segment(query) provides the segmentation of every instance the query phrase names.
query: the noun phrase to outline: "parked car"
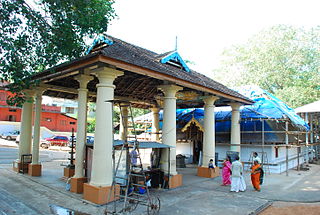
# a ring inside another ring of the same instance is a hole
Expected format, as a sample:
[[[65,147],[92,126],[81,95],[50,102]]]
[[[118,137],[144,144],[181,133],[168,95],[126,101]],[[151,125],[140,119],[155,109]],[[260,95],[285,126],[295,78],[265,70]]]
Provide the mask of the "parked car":
[[[40,146],[43,148],[49,148],[51,146],[67,146],[69,142],[69,140],[67,136],[57,135],[58,136],[54,136],[50,138],[46,138],[45,140],[41,141]]]
[[[3,139],[10,140],[16,140],[17,136],[21,133],[20,132],[19,130],[13,130],[15,131],[6,132],[2,133],[1,136]]]
[[[94,136],[87,136],[87,144],[93,145],[94,141]]]
[[[86,144],[93,145],[94,141],[94,136],[87,136],[86,139]],[[71,137],[69,137],[69,147],[71,147],[72,141]],[[76,145],[76,137],[74,137],[74,145]]]

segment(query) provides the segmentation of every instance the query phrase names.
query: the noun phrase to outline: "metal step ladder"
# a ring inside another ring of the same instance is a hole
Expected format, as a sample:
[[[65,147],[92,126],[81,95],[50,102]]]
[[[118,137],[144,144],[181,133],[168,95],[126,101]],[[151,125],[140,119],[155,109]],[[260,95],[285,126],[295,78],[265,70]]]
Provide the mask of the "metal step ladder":
[[[147,179],[144,171],[139,149],[139,144],[136,133],[134,119],[132,113],[132,107],[130,101],[112,100],[110,102],[119,107],[123,126],[128,133],[130,127],[133,132],[134,140],[128,141],[127,135],[121,145],[120,152],[116,163],[116,149],[113,150],[113,163],[114,168],[112,190],[108,196],[108,202],[112,199],[112,193],[117,200],[113,202],[113,210],[106,209],[104,214],[123,214],[127,213],[129,214],[136,209],[139,204],[147,207],[146,214],[158,214],[160,209],[160,198],[150,195],[147,183]],[[125,175],[119,174],[119,167],[123,156],[125,156],[126,167],[126,171]],[[128,116],[123,116],[123,109],[128,107]],[[120,193],[118,193],[116,187],[120,187]],[[126,124],[124,121],[128,119]]]
[[[257,152],[259,156],[260,153],[261,155],[261,164],[260,164],[263,169],[265,169],[264,171],[269,173],[270,176],[271,172],[270,174],[270,168],[269,166],[270,164],[268,159],[267,152],[263,152],[265,151],[261,152]],[[254,158],[253,154],[254,152],[253,150],[250,154],[250,156],[248,162],[248,166],[247,171],[250,171],[250,168],[253,163]],[[266,168],[263,167],[266,165]]]

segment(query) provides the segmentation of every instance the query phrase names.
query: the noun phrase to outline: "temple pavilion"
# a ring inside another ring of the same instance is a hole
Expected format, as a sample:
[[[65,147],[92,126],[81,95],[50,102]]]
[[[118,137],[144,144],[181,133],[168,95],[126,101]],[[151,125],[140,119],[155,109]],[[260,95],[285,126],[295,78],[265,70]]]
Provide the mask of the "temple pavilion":
[[[170,175],[172,187],[182,186],[182,175],[176,171],[176,109],[204,107],[203,158],[203,168],[207,168],[207,161],[215,158],[215,134],[214,111],[215,106],[232,106],[231,151],[240,151],[240,140],[239,107],[245,104],[252,104],[253,101],[217,82],[189,68],[176,50],[161,54],[134,45],[108,35],[102,35],[97,37],[85,56],[61,64],[34,75],[32,79],[38,83],[34,88],[24,90],[24,94],[29,98],[23,105],[20,142],[19,147],[19,157],[14,163],[14,170],[18,171],[22,168],[21,161],[21,155],[32,153],[32,162],[27,170],[31,176],[41,176],[41,166],[39,159],[39,149],[41,109],[41,101],[42,95],[61,98],[77,100],[78,104],[77,129],[76,140],[77,138],[75,173],[71,181],[71,191],[83,194],[83,198],[97,204],[104,204],[108,201],[106,197],[111,188],[113,177],[112,157],[113,141],[112,103],[106,101],[117,99],[130,101],[133,107],[149,109],[153,112],[153,140],[171,147],[170,158],[167,150],[163,150],[164,159],[162,167],[163,171]],[[96,125],[94,139],[91,176],[90,181],[86,180],[84,173],[84,154],[86,140],[87,108],[88,101],[96,102]],[[159,136],[159,109],[163,109],[163,123],[161,140]],[[126,138],[126,131],[122,131],[121,138]]]

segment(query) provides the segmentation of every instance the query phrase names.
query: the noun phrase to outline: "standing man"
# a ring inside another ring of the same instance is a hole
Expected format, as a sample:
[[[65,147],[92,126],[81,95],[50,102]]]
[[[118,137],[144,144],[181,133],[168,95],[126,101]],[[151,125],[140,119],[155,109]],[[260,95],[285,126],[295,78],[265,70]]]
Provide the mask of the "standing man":
[[[258,156],[258,153],[257,152],[253,152],[253,164],[256,160],[258,163],[259,164],[261,164],[261,160]]]
[[[246,190],[246,185],[243,176],[243,168],[242,164],[239,160],[239,156],[236,156],[235,160],[236,161],[232,162],[231,171],[232,169],[231,184],[231,192],[237,192],[241,191],[242,192]]]

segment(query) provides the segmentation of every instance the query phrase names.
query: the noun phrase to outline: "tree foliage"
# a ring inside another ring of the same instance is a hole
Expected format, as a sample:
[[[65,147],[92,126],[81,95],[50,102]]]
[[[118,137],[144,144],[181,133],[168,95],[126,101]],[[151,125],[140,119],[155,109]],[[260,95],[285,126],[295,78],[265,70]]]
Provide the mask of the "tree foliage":
[[[320,28],[305,29],[303,28],[296,28],[291,26],[279,25],[262,31],[250,39],[244,44],[234,46],[224,51],[223,55],[223,61],[219,69],[214,70],[214,75],[215,79],[231,87],[236,86],[252,84],[258,85],[272,93],[292,107],[297,107],[314,101],[320,99],[320,90],[319,86],[320,76],[319,70],[320,62]]]
[[[85,40],[101,33],[106,32],[109,22],[115,17],[115,12],[113,8],[113,0],[33,0],[26,1],[24,0],[0,0],[0,63],[1,79],[14,83],[11,87],[11,91],[19,94],[15,98],[11,98],[11,102],[16,102],[24,98],[19,92],[23,89],[28,88],[30,84],[34,84],[30,79],[30,75],[48,68],[58,63],[81,56],[84,52],[86,46]]]

